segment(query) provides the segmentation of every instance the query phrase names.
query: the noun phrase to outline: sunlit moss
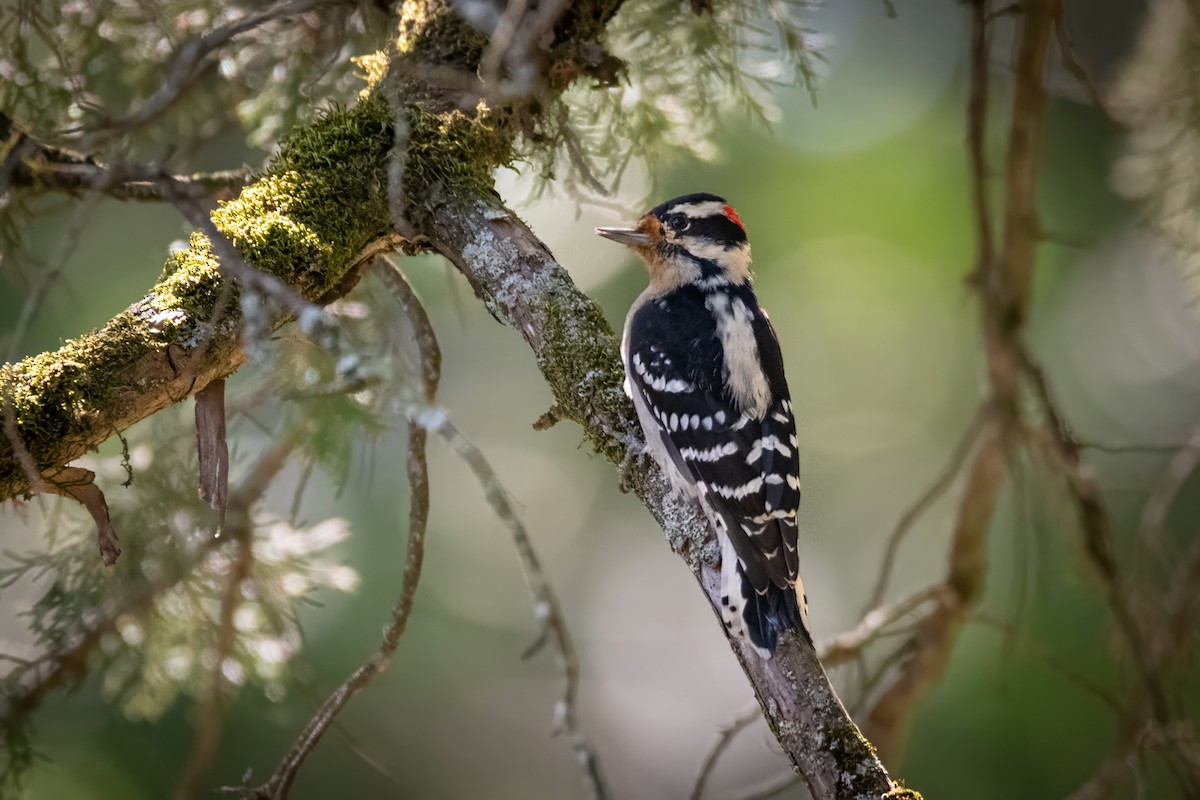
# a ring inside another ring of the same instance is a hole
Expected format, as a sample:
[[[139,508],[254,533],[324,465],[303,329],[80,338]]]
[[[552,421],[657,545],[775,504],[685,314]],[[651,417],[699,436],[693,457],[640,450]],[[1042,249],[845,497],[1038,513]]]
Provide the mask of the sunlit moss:
[[[351,62],[364,72],[357,77],[362,78],[366,84],[359,94],[359,100],[366,100],[376,89],[386,75],[390,57],[387,51],[379,50],[368,54],[352,57]]]
[[[264,176],[214,213],[213,219],[255,269],[278,276],[314,301],[334,288],[363,246],[389,229],[384,168],[392,137],[388,109],[383,99],[372,98],[351,109],[332,109],[285,141]],[[39,468],[65,462],[64,455],[108,420],[121,421],[134,397],[147,387],[132,385],[139,361],[174,345],[186,356],[201,343],[201,327],[227,324],[236,317],[239,307],[232,290],[223,291],[218,262],[205,235],[193,234],[188,248],[169,257],[159,282],[143,300],[116,316],[102,330],[65,342],[61,348],[1,368],[0,395],[10,402],[16,429]],[[0,498],[10,496],[22,482],[22,471],[5,436],[0,442]],[[207,360],[219,358],[224,349],[205,345],[199,349]]]
[[[399,53],[414,56],[418,61],[444,65],[454,65],[470,69],[476,67],[489,41],[487,36],[455,10],[452,4],[443,0],[426,0],[422,2],[405,2],[402,6],[398,28],[397,45]]]

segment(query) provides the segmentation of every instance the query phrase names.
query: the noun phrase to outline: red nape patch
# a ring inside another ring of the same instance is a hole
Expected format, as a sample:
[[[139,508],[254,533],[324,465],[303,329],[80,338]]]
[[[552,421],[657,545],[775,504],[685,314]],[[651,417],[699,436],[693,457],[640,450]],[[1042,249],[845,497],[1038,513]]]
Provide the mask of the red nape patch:
[[[723,208],[723,212],[728,219],[734,223],[745,232],[745,227],[743,223],[735,210],[732,206],[726,205]]]

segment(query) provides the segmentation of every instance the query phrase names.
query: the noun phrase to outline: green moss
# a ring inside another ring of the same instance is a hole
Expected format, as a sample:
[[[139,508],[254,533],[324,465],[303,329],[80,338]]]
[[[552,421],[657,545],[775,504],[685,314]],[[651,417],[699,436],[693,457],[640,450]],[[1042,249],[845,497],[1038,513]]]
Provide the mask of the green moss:
[[[409,132],[406,152],[404,193],[411,220],[420,228],[428,221],[435,187],[470,194],[488,194],[492,188],[495,169],[512,163],[512,145],[515,136],[509,116],[498,115],[481,100],[471,116],[457,109],[434,113],[417,104],[407,105]]]
[[[617,357],[617,341],[599,307],[576,292],[552,292],[545,293],[543,303],[537,310],[543,317],[543,347],[539,354],[539,366],[554,389],[556,402],[566,415],[581,425],[590,444],[609,461],[619,465],[625,460],[626,449],[618,438],[641,436],[633,427],[632,404],[620,388],[624,377],[622,365]],[[594,423],[596,419],[631,421],[629,431],[603,431]],[[603,331],[605,335],[595,336],[594,331]]]
[[[474,72],[489,41],[488,37],[453,9],[452,4],[443,0],[425,0],[425,2],[405,2],[401,10],[398,30],[397,45],[400,53],[410,55],[417,61],[458,67]]]
[[[369,98],[352,109],[331,109],[284,141],[264,176],[212,214],[218,229],[228,235],[252,267],[277,276],[314,301],[336,286],[363,246],[389,229],[385,169],[392,138],[388,108],[381,98]],[[0,368],[0,399],[7,398],[17,430],[39,469],[65,462],[65,456],[107,438],[130,409],[127,405],[148,388],[137,384],[137,362],[174,345],[188,358],[196,348],[209,360],[219,357],[220,348],[207,345],[203,333],[232,321],[240,311],[234,291],[222,287],[218,261],[206,236],[195,232],[187,249],[169,257],[158,282],[145,299],[115,317],[102,330],[65,342],[61,348]],[[24,478],[8,436],[0,437],[0,500],[23,490]]]
[[[923,800],[922,795],[918,791],[901,786],[888,792],[883,795],[883,800]]]
[[[152,334],[136,313],[126,311],[114,318],[101,332],[66,341],[58,351],[40,354],[0,368],[0,396],[11,410],[12,417],[34,463],[41,468],[63,461],[56,457],[60,446],[78,436],[81,430],[104,425],[104,420],[117,418],[126,412],[128,372],[114,369],[132,363],[152,345]],[[6,438],[0,449],[0,498],[10,495],[9,485],[22,476],[21,466],[12,456],[11,444]]]

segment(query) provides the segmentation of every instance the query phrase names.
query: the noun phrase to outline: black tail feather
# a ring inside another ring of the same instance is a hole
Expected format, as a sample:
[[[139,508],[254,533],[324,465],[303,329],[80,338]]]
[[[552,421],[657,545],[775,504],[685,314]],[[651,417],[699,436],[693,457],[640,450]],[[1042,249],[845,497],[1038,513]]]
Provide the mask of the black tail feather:
[[[778,643],[779,635],[785,631],[798,631],[808,643],[812,644],[811,636],[801,615],[794,587],[781,588],[771,583],[765,594],[757,593],[748,579],[742,573],[743,616],[748,636],[754,645],[773,653]]]

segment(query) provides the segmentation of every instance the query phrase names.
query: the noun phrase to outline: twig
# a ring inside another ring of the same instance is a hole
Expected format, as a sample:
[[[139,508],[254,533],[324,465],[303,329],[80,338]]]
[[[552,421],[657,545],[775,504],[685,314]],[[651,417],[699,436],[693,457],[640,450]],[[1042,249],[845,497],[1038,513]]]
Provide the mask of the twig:
[[[1053,8],[1059,0],[1030,0],[1025,4],[1018,56],[1015,71],[1016,87],[1013,100],[1005,169],[1004,235],[996,266],[1000,273],[999,283],[989,288],[1000,302],[998,317],[992,323],[1001,327],[999,333],[1013,336],[1025,319],[1031,292],[1031,281],[1039,232],[1035,209],[1035,188],[1039,158],[1041,126],[1045,103],[1044,74],[1046,54],[1053,21]],[[1007,380],[1016,380],[1016,367],[989,352],[993,374],[1000,365],[1011,369],[1011,375],[999,376],[1002,393],[1008,390]],[[1001,397],[1006,402],[1011,398]]]
[[[839,666],[861,656],[864,649],[871,643],[880,637],[888,626],[908,615],[930,600],[936,600],[945,589],[944,584],[938,583],[918,591],[901,601],[891,606],[880,606],[866,613],[858,625],[851,630],[837,635],[820,647],[822,663],[828,668]]]
[[[1157,722],[1164,726],[1169,722],[1169,715],[1165,692],[1148,646],[1147,637],[1127,602],[1126,592],[1113,548],[1111,524],[1096,481],[1082,466],[1078,442],[1054,400],[1042,369],[1024,346],[1019,346],[1017,354],[1022,371],[1031,378],[1043,411],[1049,422],[1049,436],[1035,437],[1048,463],[1064,477],[1066,485],[1078,509],[1085,556],[1101,582],[1110,611],[1127,642],[1129,651],[1145,687]]]
[[[147,581],[145,587],[102,618],[93,622],[66,647],[27,664],[21,671],[31,676],[29,681],[19,693],[8,696],[5,714],[8,719],[31,712],[53,691],[87,672],[87,660],[108,634],[117,629],[119,620],[128,616],[137,616],[150,606],[156,598],[189,576],[194,566],[200,564],[210,551],[225,544],[229,538],[207,537],[193,554],[189,564],[164,580]],[[285,456],[275,446],[265,453],[242,481],[236,496],[247,498],[262,495],[286,462]]]
[[[1169,558],[1169,546],[1163,527],[1168,512],[1183,484],[1200,463],[1200,429],[1196,429],[1170,461],[1144,505],[1140,523],[1139,536],[1149,549],[1164,561]]]
[[[986,554],[987,532],[996,506],[998,494],[1007,474],[1004,448],[998,430],[985,431],[969,473],[949,551],[947,573],[933,609],[917,623],[910,639],[913,650],[896,677],[882,693],[870,711],[866,725],[868,733],[885,760],[898,754],[903,726],[914,703],[942,673],[948,661],[959,631],[982,595],[986,573]]]
[[[159,117],[202,78],[214,65],[209,56],[235,38],[273,20],[289,15],[300,14],[327,2],[339,2],[343,0],[294,0],[278,4],[214,29],[199,37],[188,40],[176,53],[172,64],[158,89],[137,109],[124,117],[88,131],[90,150],[115,135],[140,128]]]
[[[1071,458],[1069,448],[1053,436],[1036,437],[1049,465],[1063,476],[1068,490],[1077,507],[1085,557],[1100,581],[1111,613],[1127,643],[1128,650],[1146,690],[1156,719],[1164,725],[1169,716],[1165,692],[1148,646],[1145,635],[1128,605],[1124,585],[1113,550],[1111,523],[1100,497],[1099,489],[1094,480],[1083,472],[1076,458]]]
[[[1019,645],[1049,668],[1097,699],[1119,716],[1122,712],[1120,704],[1098,683],[1059,659],[1050,651],[1027,637],[1020,636],[1012,625],[981,613],[972,616],[971,621],[993,630]]]
[[[1077,445],[1082,449],[1092,449],[1103,453],[1116,455],[1125,454],[1147,454],[1151,455],[1177,452],[1180,448],[1181,444],[1133,444],[1117,445],[1099,442],[1080,440]]]
[[[1061,0],[1057,1],[1054,16],[1054,27],[1062,65],[1075,79],[1084,90],[1093,104],[1112,120],[1116,118],[1101,95],[1097,87],[1079,60],[1075,50],[1066,19],[1066,3]]]
[[[219,534],[219,539],[236,541],[238,551],[232,561],[221,601],[217,632],[216,654],[209,676],[209,690],[200,709],[195,740],[175,792],[175,800],[184,800],[195,795],[209,772],[220,741],[223,712],[222,705],[225,663],[233,652],[237,634],[233,619],[243,599],[243,584],[251,577],[254,560],[252,541],[254,528],[252,509],[287,463],[300,441],[296,432],[290,432],[276,441],[263,453],[229,500],[227,512],[229,523]]]
[[[367,661],[353,672],[323,703],[301,732],[293,746],[263,785],[249,792],[253,798],[286,798],[300,768],[350,699],[387,668],[405,632],[422,571],[425,539],[429,510],[429,480],[426,453],[426,429],[415,421],[409,421],[406,467],[410,491],[409,529],[404,572],[401,579],[400,594],[380,645]],[[421,368],[417,377],[423,396],[430,400],[435,396],[440,377],[440,353],[435,334],[421,304],[397,269],[380,271],[403,303],[416,332],[414,339],[419,351]]]
[[[525,0],[508,0],[507,6],[491,32],[488,45],[480,59],[479,73],[486,86],[490,87],[495,85],[500,81],[502,64],[505,60],[515,32],[525,13],[527,4]]]
[[[986,142],[989,76],[987,25],[989,0],[974,0],[972,19],[971,46],[970,90],[967,108],[967,135],[972,203],[975,223],[977,252],[974,279],[981,288],[989,285],[994,254],[991,217],[987,189],[989,171],[986,159]],[[871,605],[878,605],[880,599]]]
[[[234,617],[243,597],[242,586],[252,575],[253,553],[251,541],[252,527],[247,524],[224,530],[227,536],[237,542],[237,553],[232,561],[220,605],[220,615],[217,626],[217,641],[214,660],[209,674],[209,690],[200,709],[195,739],[175,792],[175,800],[185,800],[194,796],[209,773],[220,742],[223,712],[222,703],[225,664],[233,652],[236,636]],[[239,509],[239,516],[249,522],[249,515],[247,509]]]
[[[557,598],[549,584],[523,523],[512,506],[495,473],[480,450],[457,430],[441,411],[418,416],[418,421],[443,438],[451,448],[471,469],[483,489],[486,500],[503,523],[509,528],[528,588],[533,598],[535,617],[542,627],[542,631],[531,652],[545,642],[553,642],[564,679],[563,693],[555,708],[555,727],[567,735],[579,759],[584,786],[592,800],[602,800],[608,795],[595,752],[577,724],[575,710],[579,678],[578,660]]]
[[[986,417],[986,405],[980,405],[971,422],[956,446],[941,473],[919,498],[903,513],[888,539],[879,576],[876,581],[874,590],[864,612],[865,617],[872,608],[877,608],[882,604],[890,577],[901,542],[914,523],[952,486],[977,439]]]
[[[736,800],[768,800],[795,786],[799,783],[799,778],[795,775],[786,773],[774,778],[765,780],[753,786],[748,787],[736,796]]]
[[[737,734],[762,717],[762,712],[757,703],[752,703],[738,712],[733,719],[722,726],[719,731],[717,740],[710,749],[703,760],[692,790],[689,796],[689,800],[701,800],[706,784],[718,761],[723,754],[732,743]]]
[[[10,118],[0,112],[0,138],[15,136],[12,144],[0,161],[0,191],[7,186],[27,189],[35,193],[48,191],[79,192],[92,192],[119,200],[148,201],[165,201],[171,198],[170,186],[161,179],[162,168],[129,163],[101,164],[95,157],[47,144],[24,132],[16,129]],[[173,184],[195,197],[206,197],[244,187],[250,182],[251,172],[247,166],[243,168],[172,176]]]

